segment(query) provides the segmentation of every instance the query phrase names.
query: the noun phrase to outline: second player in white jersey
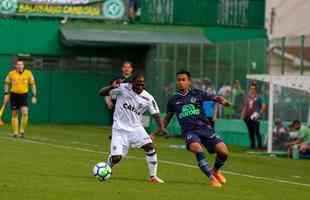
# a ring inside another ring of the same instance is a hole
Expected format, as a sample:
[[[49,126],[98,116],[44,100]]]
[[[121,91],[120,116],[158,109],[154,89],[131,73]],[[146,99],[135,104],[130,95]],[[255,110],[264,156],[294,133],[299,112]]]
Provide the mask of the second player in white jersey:
[[[159,114],[159,109],[155,100],[152,95],[151,95],[145,90],[142,91],[142,93],[138,94],[132,90],[132,84],[128,83],[124,84],[120,84],[120,86],[110,91],[110,96],[114,95],[118,97],[117,98],[113,120],[113,129],[120,129],[129,131],[134,129],[138,127],[143,127],[142,118],[143,114],[148,111],[152,115]]]
[[[152,95],[149,94],[144,88],[144,75],[138,75],[133,78],[133,82],[128,84],[115,84],[105,88],[100,91],[100,94],[104,96],[110,96],[114,95],[117,97],[113,121],[111,145],[110,155],[108,161],[111,167],[119,163],[123,156],[125,156],[128,152],[129,148],[140,148],[144,150],[146,155],[146,159],[149,171],[150,178],[149,181],[153,183],[163,183],[164,181],[157,177],[157,169],[158,167],[157,154],[153,145],[151,137],[148,135],[143,126],[142,119],[143,114],[147,111],[153,116],[159,128],[157,132],[164,132],[163,123],[160,118],[159,109]]]

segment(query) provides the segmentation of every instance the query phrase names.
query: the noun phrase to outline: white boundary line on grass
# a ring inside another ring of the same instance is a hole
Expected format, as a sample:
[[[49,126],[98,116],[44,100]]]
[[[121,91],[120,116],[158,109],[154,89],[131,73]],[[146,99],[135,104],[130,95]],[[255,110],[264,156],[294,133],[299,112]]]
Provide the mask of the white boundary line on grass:
[[[240,176],[258,180],[269,181],[280,183],[309,187],[310,187],[310,184],[302,183],[291,181],[274,178],[272,178],[256,176],[248,174],[244,174],[236,172],[228,171],[224,170],[223,173],[236,176]],[[19,141],[22,141],[26,143],[30,143],[37,144],[45,145],[56,148],[72,150],[94,153],[103,154],[110,154],[107,152],[98,151],[84,148],[70,146],[54,144],[46,142],[42,142],[28,139],[17,140]],[[185,167],[190,168],[199,168],[195,165],[171,161],[163,160],[159,160],[160,163],[168,164],[172,165]],[[140,160],[144,160],[144,158],[132,156],[126,156],[126,158]],[[0,139],[11,140],[16,140],[15,138],[6,137],[0,136]]]

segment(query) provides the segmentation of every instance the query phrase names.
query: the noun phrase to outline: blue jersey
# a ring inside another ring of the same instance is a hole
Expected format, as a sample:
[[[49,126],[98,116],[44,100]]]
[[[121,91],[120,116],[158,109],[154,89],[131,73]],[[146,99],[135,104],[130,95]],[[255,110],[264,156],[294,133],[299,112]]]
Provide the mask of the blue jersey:
[[[182,130],[182,134],[185,135],[190,132],[194,131],[198,131],[207,135],[213,135],[214,131],[207,120],[204,115],[203,106],[203,101],[213,101],[215,96],[211,96],[205,92],[197,89],[192,89],[186,94],[177,93],[172,97],[171,97],[168,103],[167,108],[167,112],[176,114],[177,119],[180,125]]]

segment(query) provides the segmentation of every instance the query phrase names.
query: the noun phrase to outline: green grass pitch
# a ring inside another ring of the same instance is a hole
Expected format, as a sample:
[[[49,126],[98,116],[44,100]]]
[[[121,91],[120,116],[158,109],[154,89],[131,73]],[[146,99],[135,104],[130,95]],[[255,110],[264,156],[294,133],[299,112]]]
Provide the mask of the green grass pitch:
[[[159,176],[167,182],[158,186],[147,183],[148,173],[142,150],[131,150],[128,157],[113,169],[113,176],[106,182],[99,182],[91,174],[92,168],[97,162],[105,160],[109,149],[109,143],[108,136],[112,130],[107,127],[67,125],[36,125],[29,128],[25,139],[14,139],[8,136],[10,130],[8,126],[0,127],[0,200],[93,200],[97,199],[116,200],[120,199],[151,200],[167,199],[182,200],[210,199],[261,200],[309,199],[310,195],[310,160],[291,160],[284,158],[275,158],[265,157],[249,154],[242,149],[230,147],[231,152],[229,160],[224,168],[228,182],[222,189],[209,188],[207,178],[195,166],[195,159],[190,153],[183,149],[170,149],[169,144],[182,144],[181,139],[173,139],[157,138],[155,142],[160,162],[159,169]],[[211,163],[212,158],[208,155]]]

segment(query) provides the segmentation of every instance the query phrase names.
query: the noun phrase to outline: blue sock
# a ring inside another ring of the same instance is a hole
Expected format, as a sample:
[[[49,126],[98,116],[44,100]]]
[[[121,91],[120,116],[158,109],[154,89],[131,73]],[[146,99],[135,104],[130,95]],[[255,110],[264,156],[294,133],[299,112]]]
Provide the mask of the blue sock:
[[[208,162],[205,157],[204,153],[200,152],[196,154],[196,157],[198,164],[199,167],[204,174],[208,176],[209,179],[211,177],[211,173],[208,166]]]

